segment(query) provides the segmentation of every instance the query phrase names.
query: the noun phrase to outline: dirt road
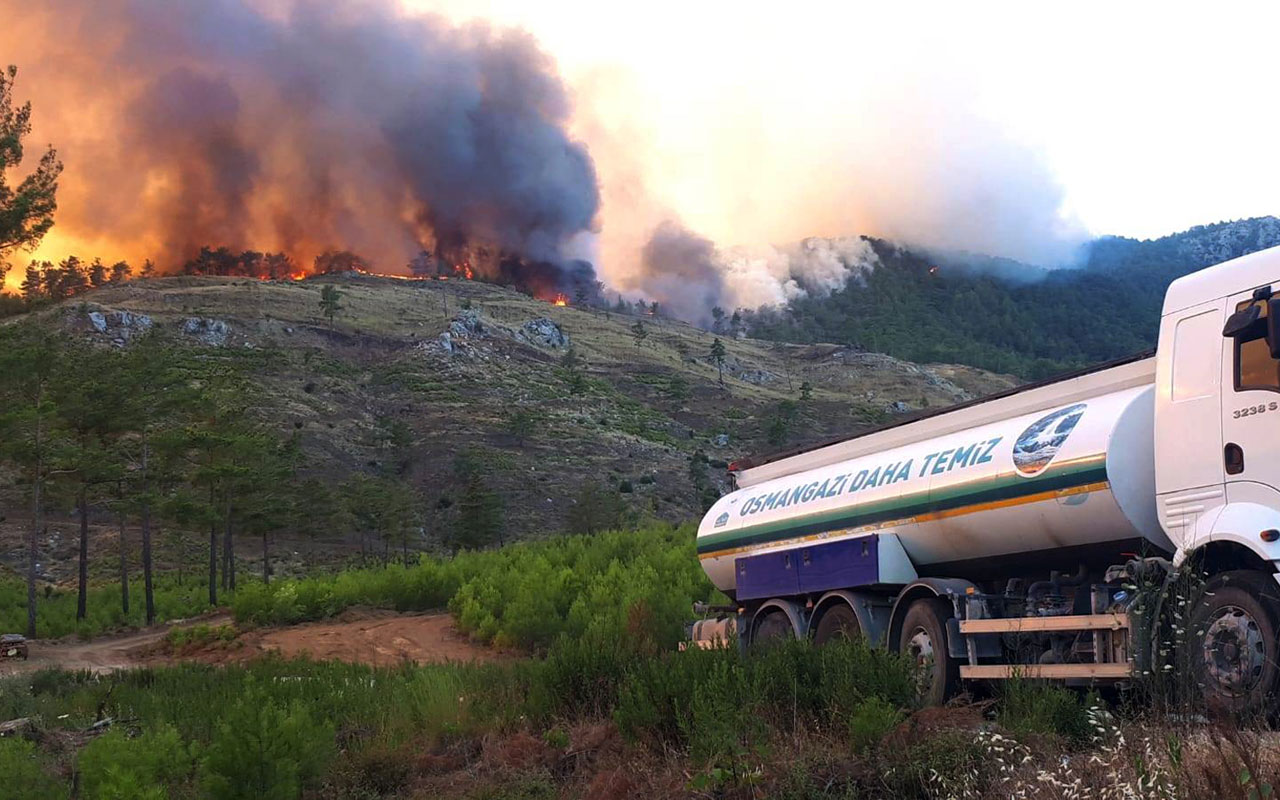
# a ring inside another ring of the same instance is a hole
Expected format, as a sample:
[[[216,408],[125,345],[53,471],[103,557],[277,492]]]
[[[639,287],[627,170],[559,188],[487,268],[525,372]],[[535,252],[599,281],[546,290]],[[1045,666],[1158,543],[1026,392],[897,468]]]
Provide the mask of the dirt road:
[[[407,662],[428,663],[486,661],[504,657],[496,651],[470,641],[458,631],[448,614],[397,615],[382,611],[349,612],[339,619],[282,628],[257,629],[241,633],[232,642],[222,642],[173,654],[165,644],[165,636],[172,627],[187,627],[198,624],[214,627],[232,623],[230,615],[220,614],[131,633],[85,641],[33,641],[28,661],[0,661],[0,677],[52,667],[103,672],[149,664],[154,665],[187,661],[214,663],[240,663],[272,652],[288,657],[305,655],[322,660],[337,660],[383,666]]]
[[[230,614],[216,614],[189,620],[157,626],[129,633],[102,637],[86,641],[61,640],[53,641],[38,640],[30,643],[30,654],[27,660],[0,660],[0,677],[25,672],[54,667],[70,670],[86,670],[104,672],[138,665],[135,654],[154,646],[163,640],[171,628],[201,624],[216,626],[231,623]]]

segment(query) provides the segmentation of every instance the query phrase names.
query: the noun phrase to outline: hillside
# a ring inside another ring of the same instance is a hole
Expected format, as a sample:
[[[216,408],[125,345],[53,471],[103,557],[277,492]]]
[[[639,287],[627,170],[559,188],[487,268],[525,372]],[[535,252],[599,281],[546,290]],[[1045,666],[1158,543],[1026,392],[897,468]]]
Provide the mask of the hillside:
[[[261,414],[285,434],[298,434],[304,455],[303,475],[335,484],[358,472],[400,476],[415,490],[425,511],[423,546],[431,546],[451,522],[460,488],[454,464],[460,456],[480,462],[488,485],[502,498],[508,538],[543,535],[564,529],[568,510],[584,486],[594,484],[619,495],[632,516],[684,521],[700,513],[705,492],[692,475],[704,474],[712,492],[724,487],[724,462],[740,456],[854,432],[913,409],[945,405],[1012,385],[1011,379],[964,367],[914,364],[827,344],[784,345],[747,339],[726,340],[724,387],[718,385],[710,334],[672,320],[554,306],[508,289],[477,282],[418,282],[348,274],[296,282],[194,277],[158,278],[99,289],[29,315],[108,346],[123,346],[148,326],[157,326],[183,345],[246,370],[262,392]],[[327,282],[339,286],[342,307],[331,328],[319,313],[320,290]],[[70,519],[52,526],[51,540],[72,546]],[[582,365],[578,385],[562,364],[570,346]],[[710,461],[694,465],[691,456],[701,449]],[[639,344],[633,331],[638,321],[647,333]],[[527,432],[512,423],[521,410]],[[13,546],[5,560],[21,556]]]
[[[797,299],[785,310],[764,310],[748,315],[748,328],[754,336],[795,342],[828,341],[850,343],[912,361],[957,362],[1034,379],[1123,356],[1154,346],[1163,293],[1172,280],[1206,266],[1280,244],[1280,218],[1266,217],[1204,226],[1151,241],[1106,236],[1089,243],[1081,267],[1053,270],[970,254],[940,254],[870,239],[881,263],[863,279],[831,294]]]

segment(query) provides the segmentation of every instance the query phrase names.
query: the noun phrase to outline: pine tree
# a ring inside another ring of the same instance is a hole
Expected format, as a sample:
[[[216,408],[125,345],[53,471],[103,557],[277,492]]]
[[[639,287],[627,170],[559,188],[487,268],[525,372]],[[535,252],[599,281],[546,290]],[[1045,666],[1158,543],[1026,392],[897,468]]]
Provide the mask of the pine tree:
[[[153,330],[127,348],[121,368],[124,400],[117,412],[131,435],[122,440],[121,453],[129,475],[126,508],[137,516],[140,532],[146,620],[148,625],[155,623],[154,574],[152,543],[153,512],[161,498],[156,486],[169,476],[165,473],[165,460],[157,457],[157,445],[163,450],[167,439],[172,439],[176,432],[179,411],[196,393],[184,380],[180,361],[159,330]]]
[[[321,291],[321,297],[319,302],[322,312],[328,320],[330,327],[333,327],[334,317],[344,307],[339,303],[342,293],[332,284],[326,284]]]
[[[517,407],[507,417],[504,426],[505,432],[514,439],[518,448],[523,449],[528,438],[536,429],[540,420],[540,416],[535,410],[525,407]]]
[[[15,187],[10,186],[6,179],[12,170],[20,165],[24,157],[23,139],[31,132],[31,103],[15,108],[11,92],[18,72],[14,65],[0,72],[0,257],[19,249],[34,249],[52,226],[56,205],[57,181],[63,167],[51,146],[40,159],[34,170]]]
[[[637,320],[631,328],[632,334],[635,340],[637,346],[641,346],[649,334],[642,320]]]
[[[625,509],[625,504],[617,491],[590,481],[582,487],[568,511],[566,521],[568,532],[575,534],[592,534],[603,531],[616,529],[622,526]]]
[[[93,288],[98,288],[106,284],[107,280],[107,267],[102,262],[100,258],[95,258],[87,271],[87,277],[89,285]]]
[[[0,330],[0,406],[0,451],[19,466],[29,488],[32,513],[27,539],[27,637],[36,638],[36,582],[39,557],[38,542],[44,526],[45,489],[50,479],[53,456],[61,447],[61,432],[58,427],[50,387],[59,368],[60,350],[55,339],[45,331],[26,329]]]
[[[581,361],[574,347],[570,346],[561,360],[561,367],[571,395],[583,394],[587,387],[587,381],[581,367]]]
[[[113,284],[119,284],[128,281],[132,273],[132,269],[128,263],[122,260],[114,263],[111,268],[109,281]]]
[[[712,323],[712,331],[715,333],[721,333],[724,324],[725,312],[720,306],[715,306],[711,309]]]
[[[503,518],[501,499],[486,484],[478,471],[473,471],[466,477],[457,506],[457,515],[454,526],[453,544],[455,549],[480,549],[497,542],[502,533]]]
[[[43,269],[39,263],[32,261],[25,270],[25,278],[20,288],[23,299],[29,304],[33,304],[40,299],[47,296],[44,286]],[[43,262],[46,268],[49,262]]]
[[[61,424],[68,436],[57,457],[58,470],[73,486],[79,526],[77,621],[87,617],[88,559],[90,506],[96,502],[95,493],[104,485],[114,485],[123,478],[123,471],[113,452],[112,444],[122,418],[117,412],[124,401],[117,365],[120,357],[116,350],[99,351],[84,344],[67,342],[63,345],[64,355],[50,388]]]
[[[86,290],[89,284],[87,272],[82,261],[75,256],[70,256],[59,264],[60,272],[55,297],[61,299],[74,296]]]
[[[715,338],[709,351],[709,357],[716,366],[718,370],[718,383],[724,387],[723,370],[727,353],[726,349],[723,343],[719,338]]]

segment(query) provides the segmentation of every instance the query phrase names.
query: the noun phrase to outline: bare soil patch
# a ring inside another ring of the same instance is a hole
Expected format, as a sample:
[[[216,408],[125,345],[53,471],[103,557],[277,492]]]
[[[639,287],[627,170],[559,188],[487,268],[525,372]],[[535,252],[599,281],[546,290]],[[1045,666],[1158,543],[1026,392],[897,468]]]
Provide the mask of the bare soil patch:
[[[241,636],[245,649],[259,654],[274,652],[289,658],[306,655],[319,660],[336,660],[380,666],[391,666],[407,662],[422,663],[489,661],[504,657],[499,651],[473,642],[458,631],[451,617],[445,613],[402,615],[393,615],[366,612],[346,615],[336,620],[250,632]]]

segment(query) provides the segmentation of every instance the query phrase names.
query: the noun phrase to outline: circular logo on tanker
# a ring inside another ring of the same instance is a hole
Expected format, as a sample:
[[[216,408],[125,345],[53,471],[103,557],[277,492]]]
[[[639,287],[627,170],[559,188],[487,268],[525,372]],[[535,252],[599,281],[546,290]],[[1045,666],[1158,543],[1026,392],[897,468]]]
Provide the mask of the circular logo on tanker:
[[[1037,474],[1044,470],[1057,454],[1085,412],[1086,404],[1080,403],[1057,410],[1039,419],[1027,427],[1016,440],[1013,447],[1013,461],[1018,474],[1029,477]]]

